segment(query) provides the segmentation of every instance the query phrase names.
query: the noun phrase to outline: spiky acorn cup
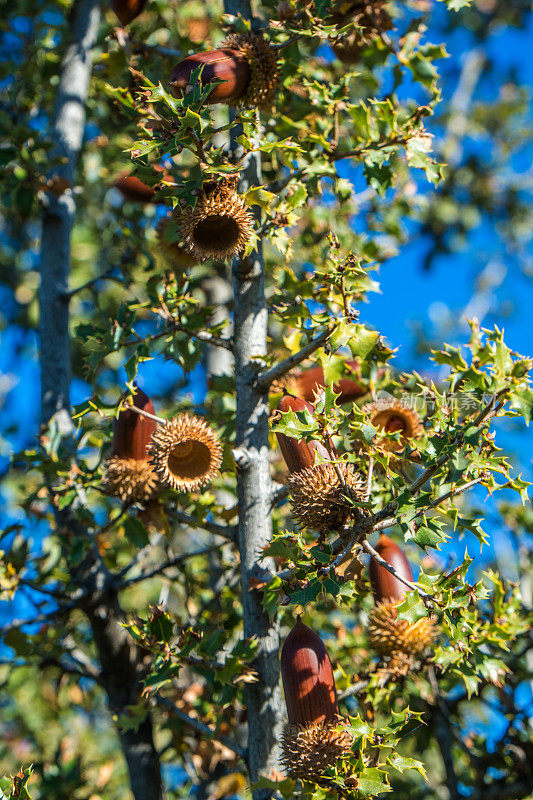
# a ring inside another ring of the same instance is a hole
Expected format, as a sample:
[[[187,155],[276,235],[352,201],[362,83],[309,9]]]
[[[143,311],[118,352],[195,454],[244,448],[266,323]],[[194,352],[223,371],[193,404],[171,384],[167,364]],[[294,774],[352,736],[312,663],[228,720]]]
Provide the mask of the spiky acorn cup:
[[[156,422],[129,409],[123,409],[114,422],[113,437],[113,455],[106,461],[103,485],[106,492],[126,503],[141,502],[146,504],[154,495],[158,485],[158,478],[148,460],[148,445],[156,428]],[[150,398],[138,387],[132,401],[134,406],[154,415],[154,405]]]
[[[419,415],[413,410],[395,398],[387,398],[382,400],[379,399],[362,407],[362,411],[366,413],[372,425],[389,433],[400,432],[400,442],[388,441],[381,443],[384,449],[392,451],[402,451],[407,440],[420,438],[425,432]]]
[[[391,18],[384,6],[383,0],[374,0],[370,2],[364,0],[348,3],[343,0],[338,0],[334,5],[328,20],[336,24],[340,27],[346,26],[350,21],[360,29],[338,37],[333,44],[333,49],[339,60],[345,64],[355,64],[360,61],[364,50],[381,37],[383,33],[393,28],[393,23]]]
[[[365,512],[353,508],[347,499],[347,495],[351,495],[353,499],[363,500],[363,481],[356,472],[353,465],[340,462],[333,464],[331,458],[338,458],[333,444],[329,442],[329,450],[323,443],[315,441],[307,442],[276,432],[281,451],[291,475],[288,484],[291,500],[293,515],[302,526],[314,528],[321,533],[341,528],[352,514],[357,516]],[[295,412],[306,410],[312,415],[314,409],[308,402],[300,398],[288,394],[283,396],[278,405],[278,410],[284,413],[291,410]],[[340,481],[338,471],[342,474],[343,482]],[[322,463],[317,463],[317,456],[322,459]]]
[[[350,496],[355,501],[364,501],[364,482],[352,464],[342,462],[330,463],[318,464],[294,474],[288,483],[293,515],[302,527],[309,527],[322,532],[342,529],[350,517],[359,519],[367,513],[363,507],[353,506],[346,497]],[[341,483],[337,470],[341,473],[342,479]]]
[[[200,80],[202,85],[206,85],[216,79],[222,80],[209,93],[208,102],[212,104],[222,102],[233,106],[271,110],[279,82],[277,52],[261,34],[231,34],[216,50],[206,51],[188,56],[175,66],[171,75],[170,84],[172,92],[177,96],[187,92],[191,84],[192,73],[202,65]]]
[[[222,459],[222,450],[217,436],[211,427],[202,419],[193,415],[183,414],[159,427],[153,435],[148,449],[151,463],[160,480],[178,491],[196,491],[211,482],[219,469]]]
[[[425,616],[414,623],[398,618],[397,606],[402,600],[408,588],[405,584],[372,559],[370,563],[370,578],[376,605],[369,618],[368,632],[371,643],[379,654],[389,659],[384,668],[389,670],[394,677],[407,674],[414,664],[415,657],[421,654],[433,641],[435,634],[434,622]],[[375,548],[379,555],[392,566],[406,580],[412,581],[413,577],[409,564],[401,548],[386,536],[382,534]]]
[[[253,234],[253,215],[242,196],[236,192],[237,176],[233,175],[205,182],[193,208],[189,206],[175,210],[178,240],[186,252],[190,254],[200,262],[209,259],[226,260],[235,256],[246,247]]]
[[[310,781],[319,780],[328,769],[336,764],[338,758],[350,752],[353,739],[350,731],[344,726],[342,718],[339,714],[334,676],[330,660],[324,644],[319,636],[299,619],[284,643],[281,655],[281,669],[288,719],[282,738],[281,766],[293,778]]]

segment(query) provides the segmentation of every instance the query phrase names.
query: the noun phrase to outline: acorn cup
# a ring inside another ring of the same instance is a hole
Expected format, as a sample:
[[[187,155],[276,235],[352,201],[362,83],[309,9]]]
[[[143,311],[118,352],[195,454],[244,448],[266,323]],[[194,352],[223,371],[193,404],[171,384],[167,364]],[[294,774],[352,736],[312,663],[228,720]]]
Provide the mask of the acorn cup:
[[[152,438],[148,448],[150,463],[162,482],[179,491],[197,491],[211,482],[218,471],[222,461],[222,449],[217,436],[211,427],[201,418],[187,414],[183,414],[158,427]]]
[[[336,451],[330,442],[331,454],[323,443],[299,441],[285,434],[277,433],[278,442],[283,456],[291,475],[288,483],[293,515],[302,527],[312,527],[321,533],[341,529],[351,515],[357,516],[360,512],[352,506],[346,498],[348,493],[355,499],[364,500],[364,483],[352,464],[341,462],[333,464],[330,458],[337,458]],[[285,395],[278,404],[278,410],[282,412],[307,410],[312,413],[314,408],[306,401],[291,395]],[[315,463],[317,454],[326,460],[321,463]],[[343,479],[343,484],[339,478],[339,471]]]
[[[233,175],[215,180],[210,180],[205,182],[193,208],[189,206],[175,209],[178,240],[186,252],[199,261],[210,259],[225,260],[238,255],[247,245],[253,234],[253,215],[242,196],[236,192],[237,176]]]
[[[333,669],[326,648],[320,637],[311,629],[302,623],[299,616],[284,644],[281,655],[281,668],[288,722],[283,733],[281,763],[283,769],[293,778],[310,781],[319,780],[330,767],[334,767],[338,758],[350,752],[353,738],[339,713]]]
[[[408,439],[417,439],[423,436],[424,430],[420,416],[412,409],[395,398],[391,398],[368,403],[362,407],[362,411],[366,413],[372,425],[389,433],[400,432],[400,442],[384,441],[379,444],[383,449],[396,452],[403,450]]]
[[[342,63],[350,65],[358,63],[361,59],[364,50],[381,37],[383,33],[393,28],[392,19],[384,7],[384,0],[356,0],[350,3],[345,0],[339,0],[332,6],[332,12],[327,19],[328,23],[343,27],[352,22],[360,29],[336,38],[333,44],[333,51]]]
[[[148,0],[111,0],[110,6],[123,26],[126,26],[142,13],[147,4]]]
[[[111,458],[106,461],[103,485],[106,492],[126,503],[140,502],[145,504],[154,496],[158,483],[158,478],[148,461],[148,446],[156,427],[156,421],[140,415],[130,409],[124,409],[119,414],[113,425],[113,452]],[[150,398],[141,390],[137,388],[132,405],[154,415],[154,405]]]
[[[217,49],[198,53],[187,57],[178,63],[173,69],[170,80],[171,91],[176,97],[186,93],[191,85],[191,75],[199,66],[203,65],[200,81],[203,87],[217,78],[223,81],[211,90],[208,99],[209,104],[222,102],[233,106],[256,107],[268,110],[272,106],[279,81],[277,59],[277,53],[260,34],[235,34],[229,36]]]
[[[435,636],[435,626],[430,618],[424,617],[413,623],[398,618],[397,607],[408,590],[407,586],[372,559],[369,568],[370,578],[376,606],[370,615],[368,632],[371,643],[378,653],[389,659],[381,670],[382,676],[399,677],[405,675],[413,668],[417,657],[431,644]],[[403,577],[411,582],[413,578],[410,566],[401,548],[385,535],[381,535],[375,548],[379,555],[392,566]]]

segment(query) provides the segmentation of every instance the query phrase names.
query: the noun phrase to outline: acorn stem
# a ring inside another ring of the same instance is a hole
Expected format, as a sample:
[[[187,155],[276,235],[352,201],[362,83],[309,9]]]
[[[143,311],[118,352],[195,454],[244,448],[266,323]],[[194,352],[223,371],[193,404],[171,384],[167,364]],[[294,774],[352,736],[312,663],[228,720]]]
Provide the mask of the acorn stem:
[[[370,498],[372,490],[373,471],[374,465],[374,459],[370,456],[368,464],[368,471],[367,482],[365,492],[365,501],[368,502]]]
[[[409,589],[417,591],[422,600],[427,601],[434,601],[434,596],[425,592],[414,583],[403,577],[399,571],[385,560],[379,554],[366,539],[361,542],[362,547],[378,565],[384,568],[396,578],[408,587]]]

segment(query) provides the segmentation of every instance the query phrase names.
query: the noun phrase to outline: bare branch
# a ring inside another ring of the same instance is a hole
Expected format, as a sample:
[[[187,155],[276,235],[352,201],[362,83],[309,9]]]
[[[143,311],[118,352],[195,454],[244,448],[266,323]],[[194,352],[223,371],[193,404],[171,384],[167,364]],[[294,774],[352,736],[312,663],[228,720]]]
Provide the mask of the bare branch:
[[[198,732],[203,736],[216,740],[242,758],[246,759],[246,749],[234,741],[225,736],[216,734],[217,732],[204,723],[190,716],[176,706],[167,698],[156,696],[156,703],[157,705]]]
[[[298,352],[283,360],[273,367],[266,371],[258,374],[255,381],[255,385],[258,390],[267,390],[273,382],[281,377],[303,361],[318,349],[323,346],[333,331],[333,327],[327,329],[313,339]]]
[[[223,525],[205,520],[199,521],[187,514],[178,510],[171,510],[166,513],[170,518],[182,524],[195,528],[200,528],[210,533],[220,536],[225,539],[232,542],[236,542],[237,536],[237,530],[236,526],[227,525]]]

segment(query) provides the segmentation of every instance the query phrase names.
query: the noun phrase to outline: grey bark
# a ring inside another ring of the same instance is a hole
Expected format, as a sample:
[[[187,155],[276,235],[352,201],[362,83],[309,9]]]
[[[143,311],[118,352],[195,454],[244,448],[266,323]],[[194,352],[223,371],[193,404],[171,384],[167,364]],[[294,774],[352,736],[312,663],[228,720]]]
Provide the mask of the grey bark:
[[[43,199],[41,254],[40,316],[41,420],[46,425],[53,421],[68,444],[72,444],[73,425],[70,416],[69,393],[71,375],[68,294],[70,263],[70,241],[75,212],[74,186],[76,165],[83,140],[85,121],[85,108],[91,72],[91,52],[96,40],[100,13],[98,0],[75,0],[70,21],[70,40],[65,52],[60,73],[52,133],[56,148],[52,155],[57,164],[51,169],[49,177],[57,176],[65,181],[67,188],[59,193],[50,192]],[[120,622],[123,617],[116,593],[107,593],[104,600],[95,601],[107,584],[109,576],[97,553],[93,549],[79,566],[71,569],[71,579],[96,599],[84,607],[90,622],[101,668],[101,681],[106,691],[111,711],[119,714],[138,700],[139,662],[137,651]],[[161,800],[163,793],[159,760],[154,746],[151,719],[147,717],[136,731],[118,731],[129,774],[135,800]],[[57,526],[71,529],[76,537],[87,538],[72,508],[56,511]]]
[[[234,346],[236,393],[236,444],[234,453],[237,464],[237,487],[239,511],[238,535],[241,564],[244,630],[245,637],[256,636],[259,644],[259,653],[255,665],[259,675],[259,682],[247,686],[248,744],[248,765],[251,781],[279,769],[278,760],[283,715],[279,671],[279,626],[276,620],[270,621],[262,606],[261,593],[250,588],[250,579],[260,574],[259,555],[271,538],[270,496],[271,492],[268,439],[268,389],[254,386],[258,368],[254,359],[259,359],[267,353],[267,330],[268,318],[264,287],[264,270],[262,248],[259,243],[258,250],[245,260],[233,260],[232,283],[234,302]],[[261,185],[261,166],[259,153],[247,157],[239,190],[246,191],[251,185]],[[249,0],[225,0],[225,11],[251,20],[252,16]],[[255,791],[255,800],[268,796],[269,792]],[[274,569],[268,558],[260,563],[269,570]],[[233,129],[233,148],[240,131]]]

